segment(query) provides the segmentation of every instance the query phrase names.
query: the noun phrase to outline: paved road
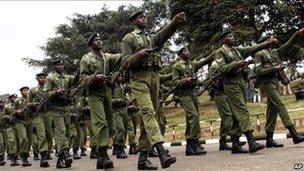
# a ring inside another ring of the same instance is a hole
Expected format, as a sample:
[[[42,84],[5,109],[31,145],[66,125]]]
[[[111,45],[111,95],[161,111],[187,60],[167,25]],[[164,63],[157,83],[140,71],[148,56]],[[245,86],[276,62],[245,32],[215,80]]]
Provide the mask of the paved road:
[[[304,165],[304,143],[296,145],[293,145],[291,139],[286,140],[278,140],[286,145],[284,148],[276,149],[266,149],[253,154],[232,155],[229,151],[219,152],[218,149],[218,144],[214,144],[204,145],[208,152],[205,156],[197,156],[185,157],[184,152],[185,146],[171,147],[169,149],[171,154],[175,155],[178,160],[176,164],[165,170],[169,171],[182,170],[189,170],[193,171],[204,170],[249,170],[284,170],[294,170],[293,168],[295,163],[302,163]],[[128,171],[132,171],[136,170],[138,156],[128,156],[128,159],[123,160],[119,160],[110,155],[114,162],[115,168],[110,170],[116,171],[119,170]],[[74,162],[71,168],[64,170],[96,170],[95,168],[96,160],[91,160],[84,156],[83,159],[75,161]],[[9,162],[8,160],[6,166],[0,167],[0,171],[37,170],[42,170],[39,166],[39,161],[33,161],[33,166],[28,168],[18,167],[9,167]],[[56,159],[51,160],[51,167],[43,170],[55,170]],[[162,170],[157,157],[150,160],[159,167],[159,170]],[[304,170],[304,167],[303,168],[297,170]],[[110,149],[109,154],[112,153]]]

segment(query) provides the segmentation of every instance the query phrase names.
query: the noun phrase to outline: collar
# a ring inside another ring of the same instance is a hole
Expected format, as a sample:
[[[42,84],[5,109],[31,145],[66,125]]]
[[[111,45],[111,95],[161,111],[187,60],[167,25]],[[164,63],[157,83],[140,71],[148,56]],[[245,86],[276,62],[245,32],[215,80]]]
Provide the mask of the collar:
[[[100,59],[95,53],[92,49],[91,51],[95,59]],[[104,59],[105,57],[104,52],[101,50],[100,49],[101,55],[101,59]]]
[[[147,35],[148,35],[148,33],[145,28],[143,32],[138,26],[134,26],[134,31],[136,34],[140,34],[143,33]]]

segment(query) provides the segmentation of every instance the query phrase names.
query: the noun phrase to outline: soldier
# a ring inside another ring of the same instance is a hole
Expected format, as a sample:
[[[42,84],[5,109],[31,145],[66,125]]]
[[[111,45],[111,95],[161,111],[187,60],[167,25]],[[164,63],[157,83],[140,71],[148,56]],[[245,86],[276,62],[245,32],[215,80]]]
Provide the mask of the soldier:
[[[16,124],[15,124],[17,131],[19,143],[19,152],[22,157],[23,162],[22,166],[26,167],[32,165],[28,160],[30,148],[31,147],[32,129],[31,113],[30,112],[27,108],[27,103],[28,103],[27,99],[28,95],[29,87],[25,86],[19,89],[21,94],[21,97],[17,99],[14,103],[14,115],[16,118]]]
[[[249,147],[249,151],[252,153],[265,148],[265,146],[257,143],[255,141],[252,134],[253,131],[250,127],[250,115],[247,106],[245,98],[245,79],[246,75],[245,70],[248,64],[248,59],[244,60],[249,56],[262,49],[267,47],[276,42],[276,40],[272,39],[264,43],[254,46],[242,48],[235,47],[235,40],[234,36],[232,32],[228,30],[221,34],[220,39],[223,44],[220,48],[216,50],[215,54],[216,60],[214,64],[218,71],[223,75],[224,79],[224,91],[227,97],[231,109],[233,122],[233,126],[231,132],[231,138],[233,143],[231,152],[232,154],[241,153],[246,153],[247,151],[242,148],[239,143],[239,138],[242,133],[246,135]]]
[[[261,89],[265,92],[267,97],[267,101],[266,122],[265,129],[267,136],[266,143],[266,147],[282,147],[283,145],[273,140],[273,135],[275,128],[277,117],[279,115],[284,125],[289,131],[292,137],[294,144],[297,144],[304,141],[304,136],[298,134],[289,116],[286,108],[284,104],[280,95],[279,88],[279,80],[282,80],[282,84],[287,84],[290,82],[282,77],[282,73],[286,66],[282,65],[281,61],[289,59],[284,58],[289,55],[287,54],[291,48],[300,38],[304,36],[304,28],[302,28],[293,35],[287,43],[278,48],[275,48],[275,45],[271,46],[267,49],[260,51],[255,55],[256,63],[255,73],[257,74],[261,83],[260,84]],[[266,41],[270,39],[270,36],[264,36],[259,39],[258,43]]]
[[[0,166],[4,166],[6,162],[5,162],[4,158],[6,147],[5,138],[6,136],[5,137],[6,131],[6,125],[4,117],[3,119],[4,115],[4,107],[5,105],[4,100],[0,100]]]
[[[127,135],[127,106],[126,101],[127,103],[126,94],[126,87],[123,83],[123,73],[119,71],[115,73],[114,73],[112,77],[113,93],[112,106],[113,104],[113,113],[114,125],[116,136],[112,139],[114,140],[113,144],[114,148],[113,147],[113,152],[114,152],[116,148],[116,157],[120,159],[127,158],[127,156],[124,150],[125,143]]]
[[[198,100],[196,92],[196,83],[197,79],[196,72],[205,65],[212,61],[214,57],[214,53],[201,61],[192,61],[191,55],[187,47],[184,47],[179,50],[178,55],[181,59],[173,66],[173,82],[176,87],[175,94],[179,97],[180,103],[186,113],[186,128],[185,135],[187,143],[185,155],[201,155],[206,153],[206,152],[199,142],[199,138],[201,137],[201,129],[200,125],[199,120]]]
[[[69,117],[68,119],[69,114],[68,112],[70,100],[68,96],[68,90],[72,87],[73,79],[72,77],[64,74],[64,69],[62,60],[57,59],[52,62],[54,72],[48,74],[44,88],[49,100],[52,105],[49,109],[47,115],[50,120],[54,125],[54,135],[57,147],[58,154],[58,158],[56,168],[70,168],[73,161],[69,152],[69,139],[68,135],[69,123]]]
[[[109,141],[110,136],[113,135],[113,127],[112,104],[112,97],[111,88],[108,80],[108,76],[113,69],[114,69],[115,65],[120,58],[121,54],[114,54],[106,53],[102,52],[102,42],[100,37],[98,33],[95,33],[88,39],[87,44],[91,49],[91,51],[83,56],[80,63],[80,84],[84,86],[88,87],[89,94],[87,98],[90,109],[93,132],[96,135],[98,152],[97,165],[97,169],[101,169],[112,168],[114,167],[113,163],[110,159],[107,152]]]
[[[18,156],[18,145],[19,147],[18,141],[18,137],[16,127],[15,125],[16,121],[15,117],[13,116],[14,108],[14,103],[17,97],[17,95],[15,94],[13,94],[9,96],[8,102],[9,103],[4,106],[4,115],[3,117],[6,121],[7,130],[8,147],[7,145],[8,151],[8,155],[11,159],[11,166],[18,166],[20,165],[18,161],[17,162]]]
[[[47,130],[46,122],[45,117],[46,119],[46,109],[42,109],[47,106],[40,106],[46,104],[41,104],[43,100],[44,100],[48,97],[45,96],[44,87],[46,80],[46,76],[48,76],[44,73],[39,73],[37,74],[36,75],[36,79],[38,83],[39,84],[35,87],[34,87],[29,90],[28,101],[28,106],[30,110],[33,114],[33,123],[36,131],[37,139],[37,145],[38,153],[40,153],[41,157],[40,163],[40,167],[49,167],[49,164],[47,160],[48,156],[48,146],[46,136],[46,128]]]
[[[127,70],[132,72],[132,76],[130,85],[141,112],[141,132],[139,140],[139,144],[140,154],[138,164],[138,170],[157,169],[147,158],[148,154],[148,150],[152,147],[156,147],[163,168],[171,167],[169,166],[176,162],[176,158],[169,155],[165,150],[163,146],[164,138],[161,134],[160,130],[155,117],[156,111],[158,108],[158,99],[159,79],[157,71],[160,70],[160,58],[156,56],[153,56],[153,51],[159,50],[163,45],[173,34],[181,24],[185,22],[185,13],[183,12],[176,15],[172,22],[156,34],[152,35],[148,34],[146,30],[147,24],[147,16],[143,10],[132,15],[129,19],[134,25],[135,29],[124,37],[122,41],[122,55],[123,59],[122,64],[122,69]]]
[[[70,147],[73,148],[73,159],[76,160],[81,159],[81,156],[78,155],[78,149],[79,151],[81,137],[80,132],[80,125],[79,114],[77,109],[77,105],[78,97],[74,95],[73,100],[70,110],[70,118],[71,122],[70,127]]]

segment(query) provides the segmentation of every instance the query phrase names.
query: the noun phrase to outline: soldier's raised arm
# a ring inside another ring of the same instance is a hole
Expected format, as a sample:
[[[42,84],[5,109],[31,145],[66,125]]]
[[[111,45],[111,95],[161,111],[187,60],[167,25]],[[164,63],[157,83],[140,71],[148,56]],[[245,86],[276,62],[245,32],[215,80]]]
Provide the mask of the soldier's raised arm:
[[[205,65],[213,61],[215,56],[215,52],[212,52],[212,53],[202,60],[198,61],[194,61],[193,64],[194,64],[194,68],[195,72],[196,72]]]
[[[281,59],[282,61],[285,56],[290,50],[293,45],[298,41],[300,37],[303,37],[304,33],[304,28],[303,28],[301,29],[293,34],[293,35],[289,40],[289,41],[285,43],[285,44],[278,48],[277,47],[277,52],[279,56]]]
[[[268,41],[252,46],[241,48],[236,48],[241,54],[241,55],[244,59],[251,55],[252,55],[257,52],[263,49],[267,48],[271,45],[277,43],[277,39],[273,38],[270,38]]]

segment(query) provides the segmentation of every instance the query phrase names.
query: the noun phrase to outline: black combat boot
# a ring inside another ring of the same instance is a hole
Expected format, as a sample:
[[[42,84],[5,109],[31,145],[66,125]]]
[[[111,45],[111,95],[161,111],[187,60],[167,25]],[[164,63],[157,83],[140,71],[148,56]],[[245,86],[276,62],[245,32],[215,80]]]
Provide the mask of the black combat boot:
[[[266,132],[267,136],[266,137],[266,146],[267,148],[276,147],[283,147],[284,145],[277,142],[273,140],[273,132]]]
[[[97,157],[97,147],[96,146],[92,146],[90,154],[90,159],[96,159]]]
[[[56,165],[56,168],[67,168],[65,158],[64,160],[64,156],[63,152],[59,152],[57,156],[58,158]]]
[[[49,164],[47,160],[48,156],[49,155],[47,151],[43,152],[39,155],[41,155],[40,166],[40,167],[44,168],[49,167]]]
[[[118,159],[123,159],[127,158],[127,156],[124,150],[124,146],[117,146],[117,148],[116,155]]]
[[[219,140],[219,150],[221,151],[226,150],[230,150],[233,148],[229,146],[226,142],[226,137],[221,137]]]
[[[192,143],[193,145],[193,140],[191,139],[187,139],[186,142],[186,152],[185,150],[186,156],[195,155],[194,151],[192,147],[193,146]]]
[[[291,125],[286,128],[288,129],[293,140],[293,143],[296,144],[300,143],[304,141],[304,136],[301,135],[297,133],[297,132],[294,127],[294,125]]]
[[[73,148],[73,159],[76,160],[81,159],[81,158],[78,154],[78,149],[77,148]]]
[[[149,151],[148,149],[148,156],[151,157],[158,157],[158,155],[157,151],[153,148],[152,147]]]
[[[39,155],[38,153],[34,152],[33,151],[34,155],[34,159],[33,160],[35,161],[40,160]]]
[[[87,156],[86,152],[85,154],[86,149],[85,148],[81,148],[81,152],[80,156]]]
[[[22,166],[24,167],[28,167],[32,165],[33,164],[29,163],[28,158],[28,154],[24,153],[22,156],[22,161],[23,159]]]
[[[113,144],[112,155],[116,155],[117,153],[117,144]]]
[[[167,153],[166,153],[162,143],[160,142],[161,143],[157,143],[153,146],[155,146],[158,153],[159,158],[161,163],[162,168],[166,168],[170,167],[170,165],[176,162],[176,158],[173,156],[171,156]]]
[[[11,156],[11,162],[10,166],[19,166],[20,164],[17,159],[19,157],[15,156]]]
[[[0,166],[4,166],[6,163],[4,160],[4,156],[0,156]]]
[[[155,166],[147,159],[148,155],[148,150],[144,151],[140,151],[140,153],[138,163],[137,169],[140,170],[156,170],[158,169],[157,166]]]
[[[195,154],[196,155],[202,155],[207,153],[207,151],[203,149],[205,148],[201,146],[199,139],[193,139],[193,142],[192,147]]]
[[[257,152],[257,151],[265,148],[265,145],[260,144],[256,142],[255,142],[254,138],[252,134],[253,131],[249,131],[245,132],[245,133],[247,140],[249,148],[249,152],[252,153]]]
[[[52,160],[51,153],[55,153],[52,151],[51,152],[47,152],[47,160]]]
[[[139,152],[137,144],[132,144],[131,146],[130,144],[129,153],[130,155],[135,154],[137,154]]]
[[[231,138],[232,144],[231,153],[234,154],[240,154],[247,153],[250,152],[242,148],[242,146],[240,142],[239,141],[239,137],[237,136],[230,136]]]
[[[71,165],[73,162],[72,157],[69,152],[69,149],[65,149],[64,151],[63,149],[63,153],[64,155],[63,156],[65,161],[66,167],[67,168],[71,167]]]
[[[97,169],[101,169],[114,168],[113,162],[110,159],[108,155],[107,150],[108,147],[106,146],[104,147],[100,147],[98,150],[97,166]]]

